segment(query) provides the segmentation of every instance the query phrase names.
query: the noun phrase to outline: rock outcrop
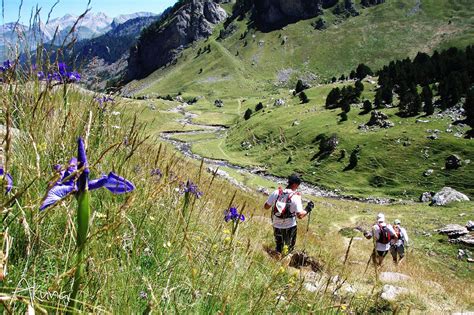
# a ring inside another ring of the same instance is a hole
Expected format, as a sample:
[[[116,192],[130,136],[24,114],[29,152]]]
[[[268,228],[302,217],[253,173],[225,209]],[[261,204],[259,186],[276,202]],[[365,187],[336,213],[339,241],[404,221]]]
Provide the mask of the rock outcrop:
[[[310,19],[323,13],[323,8],[328,8],[333,6],[339,2],[336,0],[315,0],[311,1],[303,0],[262,0],[260,1],[255,1],[255,21],[259,29],[266,31],[270,31],[304,19]]]
[[[177,8],[176,7],[175,11],[158,23],[152,25],[144,31],[136,46],[131,49],[125,81],[143,78],[150,74],[157,69],[175,61],[181,51],[192,43],[199,40],[207,38],[212,34],[214,26],[224,20],[227,16],[226,12],[216,3],[210,0],[192,0]]]
[[[443,206],[453,202],[457,202],[468,201],[470,200],[467,196],[449,187],[444,187],[443,189],[435,194],[432,200],[432,205],[439,206]]]

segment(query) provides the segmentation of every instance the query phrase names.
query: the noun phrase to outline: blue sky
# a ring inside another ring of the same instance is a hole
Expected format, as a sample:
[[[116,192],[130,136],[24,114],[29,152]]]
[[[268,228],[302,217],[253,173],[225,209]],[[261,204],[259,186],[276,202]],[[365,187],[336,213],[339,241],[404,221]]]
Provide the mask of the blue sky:
[[[103,12],[109,16],[114,17],[121,14],[127,14],[144,11],[156,13],[160,13],[170,6],[174,4],[177,0],[91,0],[90,6],[93,12]],[[51,18],[60,17],[68,13],[74,15],[78,15],[84,12],[87,7],[87,0],[60,0],[51,14]],[[50,9],[57,0],[24,0],[22,8],[20,21],[27,24],[32,10],[37,5],[42,8],[41,18],[45,22]],[[3,13],[0,19],[0,24],[15,21],[18,19],[19,8],[21,0],[3,0],[4,5],[3,9]]]

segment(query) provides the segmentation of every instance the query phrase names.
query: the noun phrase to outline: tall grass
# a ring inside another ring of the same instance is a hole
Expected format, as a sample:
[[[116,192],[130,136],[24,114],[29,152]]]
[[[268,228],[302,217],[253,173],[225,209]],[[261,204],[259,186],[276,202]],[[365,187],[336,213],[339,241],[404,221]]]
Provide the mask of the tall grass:
[[[39,81],[33,71],[17,64],[4,75],[4,83],[0,85],[2,110],[1,122],[6,128],[4,147],[4,168],[15,179],[12,193],[1,195],[3,232],[7,232],[13,241],[9,251],[8,270],[1,291],[3,309],[8,312],[24,312],[31,308],[41,311],[66,312],[75,274],[76,201],[72,196],[40,213],[38,209],[51,183],[59,179],[52,167],[57,164],[67,165],[69,158],[76,154],[76,138],[85,136],[92,178],[104,172],[113,171],[131,180],[137,188],[132,194],[115,196],[96,190],[91,198],[92,218],[87,238],[86,273],[77,297],[79,310],[96,313],[109,312],[131,313],[156,311],[163,312],[237,313],[250,311],[256,313],[288,310],[302,312],[318,306],[296,295],[300,288],[288,284],[289,275],[279,263],[273,263],[262,250],[260,239],[251,237],[261,228],[251,221],[255,210],[260,208],[260,199],[251,194],[239,191],[204,171],[204,167],[188,162],[163,145],[159,145],[143,132],[145,126],[119,112],[120,100],[100,106],[93,94],[84,91],[77,85]],[[224,223],[224,210],[235,206],[250,219],[235,226]],[[203,193],[203,198],[182,194],[180,182],[194,181]],[[284,296],[290,303],[280,302]]]

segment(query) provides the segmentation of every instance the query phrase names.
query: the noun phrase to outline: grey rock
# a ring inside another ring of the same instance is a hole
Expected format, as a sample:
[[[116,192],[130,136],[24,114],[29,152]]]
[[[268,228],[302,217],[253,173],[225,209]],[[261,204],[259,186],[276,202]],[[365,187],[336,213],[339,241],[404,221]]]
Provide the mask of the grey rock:
[[[460,157],[458,155],[452,154],[446,158],[445,165],[446,169],[448,170],[452,170],[460,168],[462,165],[462,161]]]
[[[274,103],[274,106],[278,107],[279,106],[283,106],[285,105],[285,101],[282,99],[276,99]]]
[[[292,126],[296,126],[300,125],[300,122],[297,120],[295,120],[292,124]]]
[[[428,192],[424,192],[420,197],[419,200],[424,203],[431,202],[433,197],[432,193]]]
[[[470,231],[474,231],[474,221],[468,221],[466,225],[466,228]]]
[[[417,118],[416,123],[428,123],[431,121],[427,120],[418,119]]]
[[[439,139],[439,136],[435,133],[432,134],[428,136],[426,137],[431,140],[435,140]]]
[[[388,116],[382,112],[378,111],[372,111],[371,113],[371,117],[369,121],[366,125],[370,127],[390,128],[394,126],[394,124],[388,120]]]
[[[470,234],[466,234],[458,238],[457,239],[456,241],[461,244],[463,245],[470,246],[474,246],[474,235]]]
[[[453,202],[457,202],[468,201],[470,200],[466,195],[459,192],[449,187],[444,187],[443,189],[435,194],[432,200],[432,205],[439,206],[443,206]]]
[[[426,177],[428,177],[432,175],[434,171],[433,169],[429,169],[427,170],[422,174]]]
[[[436,231],[441,234],[445,234],[449,236],[447,237],[454,238],[458,238],[461,236],[468,234],[469,232],[466,227],[462,226],[458,224],[449,224],[437,230]]]
[[[387,301],[396,301],[399,296],[403,294],[407,294],[409,292],[407,288],[399,287],[387,284],[383,286],[383,287],[381,295],[381,298]]]
[[[224,20],[227,16],[226,12],[218,4],[211,0],[192,0],[182,5],[170,18],[166,19],[168,23],[153,25],[143,32],[138,43],[131,49],[125,81],[129,81],[145,77],[157,69],[175,61],[182,50],[194,42],[209,37],[212,33],[214,26]]]
[[[384,282],[404,282],[409,280],[412,278],[409,276],[401,273],[393,272],[382,272],[380,275],[380,280]]]

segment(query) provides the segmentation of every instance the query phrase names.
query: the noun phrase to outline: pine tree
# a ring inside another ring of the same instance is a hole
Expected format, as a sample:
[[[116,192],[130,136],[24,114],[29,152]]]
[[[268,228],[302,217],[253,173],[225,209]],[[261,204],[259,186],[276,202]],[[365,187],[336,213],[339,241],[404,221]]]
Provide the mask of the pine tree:
[[[342,111],[346,113],[350,112],[351,106],[350,107],[350,102],[346,99],[345,98],[342,102],[341,107]]]
[[[474,131],[474,88],[472,88],[468,91],[465,103],[463,107],[465,112],[466,118],[466,122]]]
[[[344,111],[343,110],[340,114],[341,120],[340,118],[340,122],[343,122],[348,120],[348,116],[346,112]]]
[[[363,109],[365,113],[367,113],[371,111],[372,109],[372,102],[371,104],[370,100],[365,100],[363,104]]]
[[[381,93],[381,89],[378,89],[375,95],[374,101],[374,105],[376,109],[379,109],[383,108]]]
[[[326,108],[334,108],[338,107],[338,104],[341,98],[342,97],[340,88],[338,87],[336,87],[331,90],[326,99]]]
[[[245,111],[244,115],[244,119],[246,120],[250,119],[252,114],[252,110],[249,108]]]
[[[362,82],[360,81],[362,80],[357,80],[355,84],[355,88],[356,90],[359,94],[359,97],[360,95],[364,90],[364,86]]]
[[[373,74],[372,70],[366,65],[362,63],[360,64],[359,64],[356,70],[356,79],[357,77],[360,81],[369,75],[372,76]]]
[[[305,92],[301,92],[299,95],[300,99],[300,101],[304,104],[309,102],[309,98],[307,96]]]
[[[434,112],[433,98],[433,94],[430,87],[427,85],[428,86],[424,86],[422,90],[421,96],[424,103],[423,111],[427,114],[425,115],[432,115]]]

